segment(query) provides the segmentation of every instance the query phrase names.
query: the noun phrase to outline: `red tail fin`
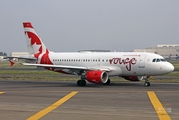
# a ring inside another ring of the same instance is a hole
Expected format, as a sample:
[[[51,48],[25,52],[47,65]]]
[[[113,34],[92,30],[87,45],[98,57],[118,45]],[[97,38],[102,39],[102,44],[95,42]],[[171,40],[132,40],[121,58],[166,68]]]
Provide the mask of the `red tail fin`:
[[[30,22],[24,22],[23,25],[26,38],[27,42],[28,50],[29,50],[29,54],[37,54],[46,53],[47,51],[49,52],[45,45],[44,45],[42,41],[36,32],[34,28]]]

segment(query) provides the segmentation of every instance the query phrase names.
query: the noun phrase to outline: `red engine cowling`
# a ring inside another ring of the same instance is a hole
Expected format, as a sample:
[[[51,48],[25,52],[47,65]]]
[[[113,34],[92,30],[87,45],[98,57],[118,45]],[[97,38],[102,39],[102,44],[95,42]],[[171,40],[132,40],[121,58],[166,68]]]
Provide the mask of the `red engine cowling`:
[[[101,84],[106,83],[108,79],[108,75],[107,72],[99,70],[96,70],[92,71],[88,71],[85,75],[85,79],[89,82],[97,84]]]
[[[123,76],[124,79],[131,81],[140,81],[145,77],[141,76]]]

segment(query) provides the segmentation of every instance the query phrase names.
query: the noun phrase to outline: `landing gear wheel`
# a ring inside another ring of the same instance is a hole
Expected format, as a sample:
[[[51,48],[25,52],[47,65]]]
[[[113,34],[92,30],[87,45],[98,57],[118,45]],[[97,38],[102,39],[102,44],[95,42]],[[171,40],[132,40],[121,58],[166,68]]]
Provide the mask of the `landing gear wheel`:
[[[150,86],[150,82],[145,82],[144,85],[145,87],[149,87]]]
[[[149,76],[147,76],[144,78],[145,80],[144,86],[147,87],[151,86],[150,85],[149,79],[148,81]]]
[[[110,80],[109,78],[106,83],[102,84],[105,85],[109,85],[111,81]]]
[[[78,86],[85,86],[86,85],[86,81],[84,80],[78,80],[77,83]]]

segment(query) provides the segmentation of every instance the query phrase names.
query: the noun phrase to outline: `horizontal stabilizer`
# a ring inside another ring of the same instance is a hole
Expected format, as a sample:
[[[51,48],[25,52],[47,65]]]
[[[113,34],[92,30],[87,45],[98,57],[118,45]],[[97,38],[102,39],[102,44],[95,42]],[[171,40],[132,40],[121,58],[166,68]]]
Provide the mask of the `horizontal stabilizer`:
[[[15,63],[14,62],[10,60],[10,66],[13,66]]]

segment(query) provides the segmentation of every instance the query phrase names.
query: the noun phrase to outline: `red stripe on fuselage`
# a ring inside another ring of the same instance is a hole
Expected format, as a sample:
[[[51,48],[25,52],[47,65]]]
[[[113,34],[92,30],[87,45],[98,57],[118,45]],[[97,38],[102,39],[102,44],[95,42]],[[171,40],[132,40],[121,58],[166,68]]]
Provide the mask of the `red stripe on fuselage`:
[[[45,54],[43,54],[43,56],[41,58],[40,64],[51,64],[52,65],[53,64],[50,59],[49,56],[49,51],[47,49]]]

